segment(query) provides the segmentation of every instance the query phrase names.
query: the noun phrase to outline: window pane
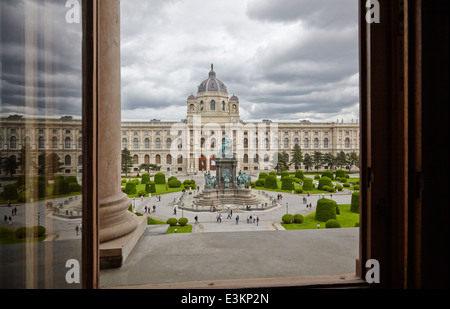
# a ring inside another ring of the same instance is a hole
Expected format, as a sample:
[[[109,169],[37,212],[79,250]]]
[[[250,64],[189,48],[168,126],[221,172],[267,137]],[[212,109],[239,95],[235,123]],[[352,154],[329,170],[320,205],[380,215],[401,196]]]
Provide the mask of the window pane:
[[[81,139],[82,83],[81,58],[81,21],[76,19],[80,12],[79,1],[74,1],[71,8],[66,7],[66,1],[54,0],[43,1],[31,0],[0,1],[0,137],[2,141],[0,145],[0,192],[0,288],[81,288],[81,271],[82,167],[82,142],[75,148],[73,143]],[[73,22],[68,24],[67,16]],[[69,270],[71,275],[66,276]]]

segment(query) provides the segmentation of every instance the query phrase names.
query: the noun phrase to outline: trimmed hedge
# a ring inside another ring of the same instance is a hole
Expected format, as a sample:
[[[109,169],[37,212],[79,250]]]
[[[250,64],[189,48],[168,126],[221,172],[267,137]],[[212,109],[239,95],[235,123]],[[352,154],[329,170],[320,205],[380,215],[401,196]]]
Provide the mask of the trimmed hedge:
[[[128,194],[136,194],[136,184],[133,182],[128,182],[126,185],[125,189],[125,193]]]
[[[22,227],[18,228],[15,232],[16,238],[21,239],[33,237],[40,237],[45,236],[46,231],[45,227],[41,226],[35,226],[30,228],[26,227]]]
[[[360,192],[354,192],[353,194],[352,192],[351,205],[350,211],[354,213],[359,213],[359,208],[360,210],[359,203]]]
[[[172,179],[168,182],[168,186],[171,188],[177,188],[181,187],[181,183],[182,184],[180,180],[179,182],[179,180],[175,178],[176,179]]]
[[[278,189],[277,181],[277,177],[271,174],[265,179],[264,188],[277,189]]]
[[[308,178],[306,177],[303,182],[303,190],[305,191],[309,191],[313,189],[313,180],[310,178]]]
[[[186,226],[188,222],[188,219],[183,217],[179,219],[178,220],[178,224],[181,226]]]
[[[156,193],[156,187],[154,182],[152,181],[151,181],[145,185],[145,191],[148,193]]]
[[[11,184],[4,187],[3,195],[3,199],[6,200],[16,200],[18,197],[17,185],[15,184]]]
[[[70,192],[81,192],[82,188],[78,183],[69,183],[69,188]],[[41,188],[39,186],[39,193],[41,192]],[[39,184],[40,186],[40,183]]]
[[[322,188],[325,186],[332,187],[333,187],[333,185],[331,179],[328,177],[324,176],[320,178],[319,181],[318,189],[321,190],[326,190]]]
[[[77,180],[76,176],[69,176],[64,179],[70,184],[73,183],[77,184],[78,183]]]
[[[324,198],[318,200],[316,210],[315,216],[315,220],[322,222],[325,222],[331,219],[337,219],[336,215],[336,211],[337,203],[333,200],[332,200]]]
[[[288,224],[290,224],[294,222],[294,216],[290,214],[286,214],[282,216],[282,219],[283,223]]]
[[[327,177],[331,179],[332,180],[334,180],[334,176],[333,172],[329,170],[324,170],[326,171],[322,172],[321,177]]]
[[[268,174],[264,172],[261,172],[259,175],[258,179],[263,179],[267,178]]]
[[[160,172],[155,174],[154,179],[155,184],[165,184],[166,182],[165,178],[165,174]]]
[[[303,215],[299,214],[295,214],[293,218],[294,222],[295,223],[300,224],[304,222],[304,218]]]
[[[149,173],[146,173],[142,174],[142,176],[141,183],[144,184],[148,184],[150,181],[150,177]]]
[[[325,225],[325,228],[339,228],[341,227],[340,223],[336,220],[335,219],[331,219],[327,221]]]
[[[336,169],[336,179],[337,177],[341,178],[345,178],[347,173],[346,172],[346,171],[342,169],[338,169],[337,171]]]
[[[70,187],[69,182],[62,178],[57,178],[55,181],[53,189],[53,194],[54,196],[61,195],[66,195],[70,193]]]
[[[176,226],[178,222],[179,221],[175,218],[170,218],[167,220],[167,224],[169,224],[171,226]]]
[[[301,170],[297,170],[295,173],[295,178],[299,178],[298,179],[304,180],[304,172]]]
[[[281,189],[284,190],[292,190],[294,189],[294,185],[293,178],[289,176],[285,176],[287,177],[282,178],[282,184]]]
[[[290,173],[287,171],[282,171],[280,175],[281,175],[281,179],[282,179],[287,176],[290,176]]]
[[[260,187],[264,187],[265,183],[265,178],[262,178],[258,179],[255,183],[256,186]]]

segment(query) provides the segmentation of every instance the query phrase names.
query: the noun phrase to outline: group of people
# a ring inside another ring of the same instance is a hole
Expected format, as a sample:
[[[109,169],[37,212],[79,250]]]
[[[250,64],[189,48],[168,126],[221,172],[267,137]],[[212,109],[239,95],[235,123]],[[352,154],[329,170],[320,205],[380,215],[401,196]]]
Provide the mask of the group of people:
[[[12,217],[16,215],[17,215],[17,207],[12,208],[12,205],[10,201],[8,199],[8,205],[7,203],[8,208],[11,208],[11,214],[10,216],[4,215],[4,223],[7,224],[11,225],[12,223]]]
[[[155,213],[156,211],[156,207],[154,204],[151,208],[150,205],[148,208],[147,205],[145,205],[144,210],[145,213]]]
[[[277,194],[277,200],[282,200],[283,199],[283,195],[281,194]]]
[[[259,217],[254,214],[252,216],[251,214],[247,216],[247,223],[252,224],[254,224],[256,221],[257,227],[259,224]]]

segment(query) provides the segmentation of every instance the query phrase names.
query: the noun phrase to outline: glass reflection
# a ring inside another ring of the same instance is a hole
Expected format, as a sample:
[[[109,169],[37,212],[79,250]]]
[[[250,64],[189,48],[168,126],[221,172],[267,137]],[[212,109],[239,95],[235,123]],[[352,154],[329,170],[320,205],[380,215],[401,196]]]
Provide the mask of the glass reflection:
[[[81,202],[82,172],[81,79],[81,22],[68,18],[77,14],[77,1],[70,1],[71,5],[66,6],[66,1],[54,0],[41,1],[21,0],[1,0],[0,5],[0,215],[0,288],[81,288]]]

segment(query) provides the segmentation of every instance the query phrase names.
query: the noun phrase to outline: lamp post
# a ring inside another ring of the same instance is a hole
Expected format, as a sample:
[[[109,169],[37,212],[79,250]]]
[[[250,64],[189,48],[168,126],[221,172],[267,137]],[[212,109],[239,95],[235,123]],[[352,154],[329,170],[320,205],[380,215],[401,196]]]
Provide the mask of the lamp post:
[[[38,222],[38,226],[40,226],[40,212],[38,212],[37,215]]]
[[[182,218],[184,218],[184,203],[181,204],[182,212]]]
[[[286,203],[286,214],[288,214],[288,203]]]

